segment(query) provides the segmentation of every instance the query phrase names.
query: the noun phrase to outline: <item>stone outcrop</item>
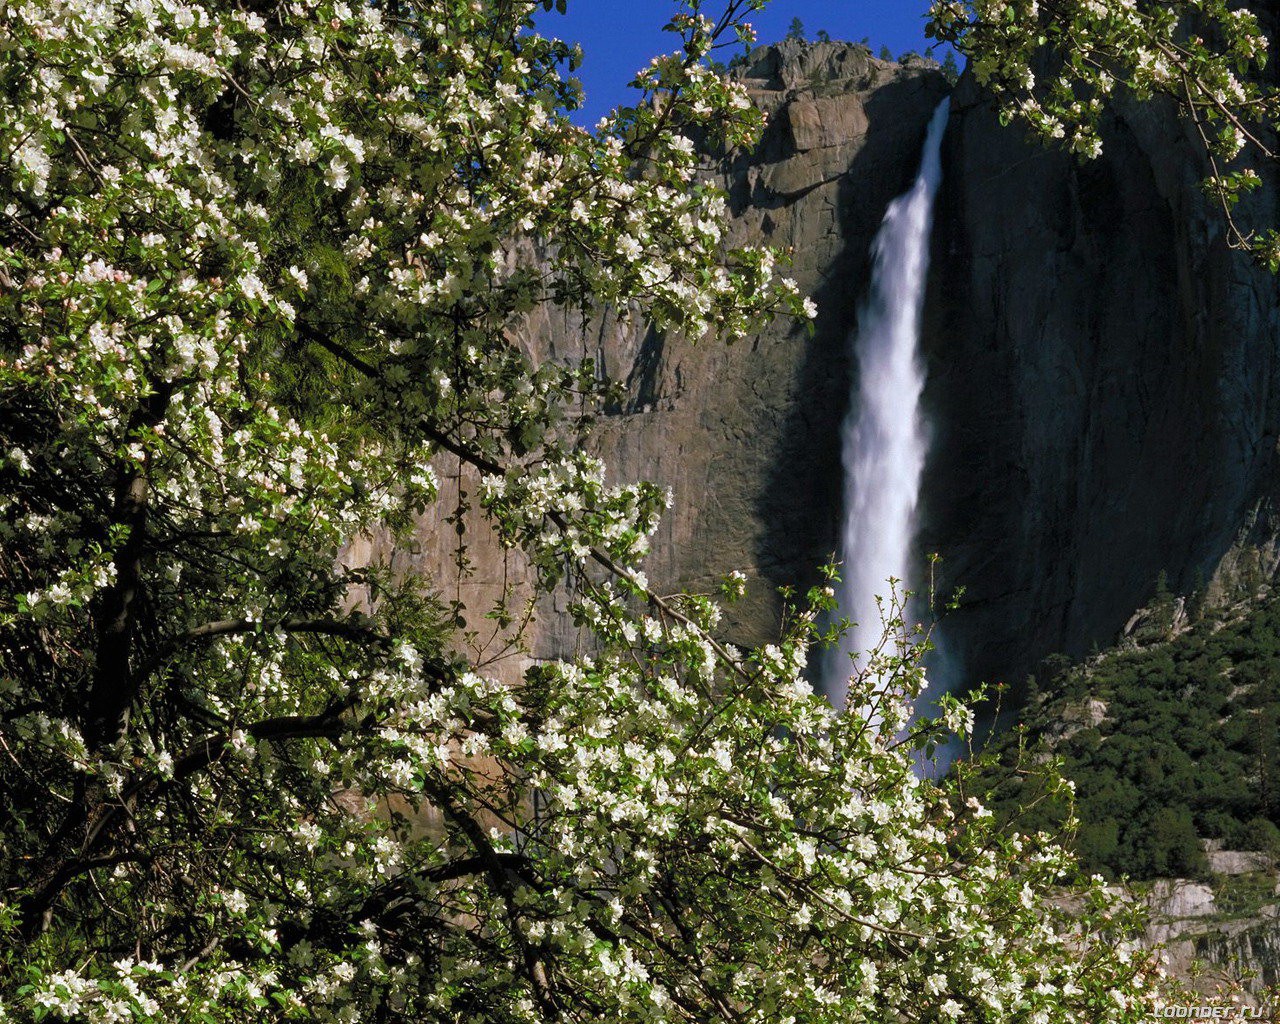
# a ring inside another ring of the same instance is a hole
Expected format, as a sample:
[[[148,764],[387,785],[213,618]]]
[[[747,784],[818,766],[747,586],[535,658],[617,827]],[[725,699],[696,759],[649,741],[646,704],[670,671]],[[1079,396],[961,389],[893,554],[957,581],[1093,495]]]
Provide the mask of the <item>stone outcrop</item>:
[[[1064,707],[1057,720],[1048,726],[1045,733],[1045,746],[1051,749],[1086,729],[1096,729],[1106,721],[1109,706],[1104,701],[1094,698],[1089,698]]]
[[[1162,947],[1167,959],[1167,970],[1209,997],[1223,984],[1238,985],[1253,997],[1251,1004],[1280,982],[1280,904],[1270,902],[1241,913],[1224,912],[1217,904],[1210,884],[1182,879],[1158,880],[1145,896],[1149,919],[1144,942]]]
[[[964,78],[953,98],[927,311],[928,394],[936,435],[927,478],[924,547],[944,553],[944,583],[966,586],[965,606],[948,631],[971,677],[1016,681],[1039,657],[1057,650],[1078,657],[1113,640],[1135,608],[1150,599],[1162,571],[1175,594],[1211,585],[1225,591],[1251,571],[1260,580],[1277,569],[1276,444],[1280,429],[1280,308],[1276,279],[1227,247],[1221,218],[1198,188],[1206,171],[1189,130],[1162,104],[1122,105],[1107,125],[1103,157],[1087,163],[1027,142],[1019,128],[1003,128],[971,78]],[[1245,219],[1277,223],[1277,191],[1271,182],[1244,212]]]
[[[1179,923],[1184,931],[1188,920],[1210,917],[1217,913],[1212,889],[1208,884],[1182,879],[1156,881],[1146,901],[1154,918],[1148,930],[1148,939],[1153,942],[1165,942],[1180,934]]]
[[[1204,172],[1194,144],[1169,110],[1154,104],[1121,109],[1107,128],[1105,156],[1087,164],[1027,142],[1019,128],[1002,126],[974,83],[965,77],[953,94],[925,319],[933,448],[924,488],[921,551],[943,554],[941,590],[963,584],[966,600],[942,631],[956,680],[1017,681],[1051,651],[1079,655],[1112,641],[1153,591],[1162,570],[1173,593],[1270,576],[1280,562],[1280,477],[1275,462],[1280,423],[1280,302],[1275,279],[1226,247],[1221,223],[1198,189]],[[758,150],[730,157],[720,172],[731,199],[733,237],[777,244],[793,253],[791,273],[819,305],[814,331],[786,322],[735,345],[674,339],[603,319],[586,325],[545,310],[525,325],[525,344],[543,358],[593,357],[627,386],[627,398],[603,420],[595,441],[619,479],[648,478],[673,488],[676,503],[657,536],[648,572],[660,587],[707,585],[734,568],[750,576],[749,600],[730,609],[729,635],[745,645],[766,640],[778,627],[777,585],[808,583],[837,546],[841,485],[838,432],[850,395],[849,337],[869,278],[868,248],[888,204],[912,180],[929,115],[950,87],[930,61],[881,62],[859,45],[786,43],[761,49],[739,73],[770,121]],[[469,536],[476,573],[459,585],[461,597],[491,596],[519,573],[474,524]],[[455,534],[447,523],[426,525],[420,552],[396,554],[449,589]],[[552,613],[534,633],[534,654],[564,654],[576,639]],[[1252,203],[1252,217],[1277,221],[1277,192],[1270,184]]]
[[[1206,852],[1209,870],[1216,875],[1231,876],[1267,871],[1272,867],[1273,859],[1269,854],[1259,851],[1247,851],[1211,849]]]
[[[942,632],[957,680],[1018,680],[1051,651],[1079,656],[1112,642],[1164,573],[1174,594],[1266,579],[1280,564],[1280,477],[1275,460],[1280,423],[1280,301],[1275,278],[1225,246],[1223,224],[1198,187],[1206,171],[1190,132],[1159,104],[1122,106],[1109,122],[1102,159],[1086,163],[1027,141],[1018,127],[1003,127],[973,81],[966,76],[954,93],[926,314],[927,394],[935,442],[924,484],[921,553],[942,553],[941,590],[965,586],[966,600]],[[928,115],[947,88],[933,64],[880,62],[856,45],[786,43],[762,49],[742,74],[771,123],[757,153],[735,159],[724,178],[733,201],[735,235],[792,248],[795,275],[821,310],[813,336],[786,324],[734,348],[676,343],[655,336],[602,343],[599,355],[633,386],[631,404],[605,427],[601,442],[621,474],[655,477],[675,487],[676,508],[655,550],[654,569],[663,581],[700,582],[734,567],[746,570],[758,584],[732,624],[746,643],[768,635],[776,621],[772,586],[806,581],[837,546],[840,493],[838,430],[850,393],[849,339],[869,274],[867,250],[887,204],[912,179]],[[1260,222],[1277,222],[1277,191],[1270,182],[1244,213]]]

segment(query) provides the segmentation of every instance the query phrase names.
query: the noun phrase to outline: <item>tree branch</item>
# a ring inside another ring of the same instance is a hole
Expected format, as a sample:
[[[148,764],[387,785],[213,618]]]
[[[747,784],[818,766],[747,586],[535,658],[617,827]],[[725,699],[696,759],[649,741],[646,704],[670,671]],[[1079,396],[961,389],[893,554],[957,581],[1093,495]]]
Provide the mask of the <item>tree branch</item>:
[[[93,615],[96,643],[94,669],[85,714],[85,740],[90,749],[110,745],[125,733],[130,709],[137,694],[137,679],[131,669],[132,648],[137,624],[137,612],[142,590],[142,564],[147,541],[147,520],[150,486],[145,465],[122,466],[115,496],[113,522],[128,529],[128,537],[114,556],[115,582],[103,592]],[[173,394],[184,381],[177,379],[159,384],[132,415],[128,429],[129,436],[162,423]]]
[[[388,643],[390,638],[378,631],[370,621],[361,616],[350,619],[313,618],[309,619],[292,619],[269,622],[246,619],[231,619],[211,621],[192,628],[176,637],[175,642],[242,633],[282,631],[288,633],[309,633],[366,639],[379,643]]]
[[[171,776],[150,775],[133,783],[109,806],[99,805],[101,813],[89,828],[78,854],[65,860],[52,870],[44,882],[19,904],[23,932],[32,938],[49,925],[53,904],[71,881],[98,866],[140,859],[129,853],[93,857],[89,854],[122,823],[130,819],[141,798],[171,787],[208,767],[223,755],[231,739],[230,732],[209,735],[198,741],[175,761]],[[275,741],[299,738],[336,738],[345,726],[341,716],[356,703],[353,696],[316,715],[306,716],[281,716],[264,720],[246,727],[244,731],[258,740]]]

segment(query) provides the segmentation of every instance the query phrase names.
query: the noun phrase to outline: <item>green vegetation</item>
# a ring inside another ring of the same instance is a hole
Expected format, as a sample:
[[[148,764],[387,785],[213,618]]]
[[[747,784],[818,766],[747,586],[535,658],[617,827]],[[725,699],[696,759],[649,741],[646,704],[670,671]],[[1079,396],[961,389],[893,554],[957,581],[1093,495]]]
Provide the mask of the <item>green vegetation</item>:
[[[727,196],[707,182],[694,137],[722,151],[752,148],[763,122],[744,85],[713,73],[709,55],[755,37],[739,16],[760,4],[684,2],[670,21],[671,49],[636,75],[637,99],[586,133],[568,119],[580,104],[576,48],[536,35],[530,0],[67,1],[0,5],[0,283],[0,961],[0,1020],[6,1024],[586,1024],[814,1024],[907,1019],[929,1024],[1139,1024],[1149,1007],[1152,958],[1130,946],[1136,915],[1093,882],[1062,891],[1071,858],[1057,843],[1000,832],[992,815],[946,780],[919,780],[919,760],[973,716],[952,699],[941,722],[908,720],[925,675],[900,603],[888,609],[889,644],[850,685],[849,708],[876,707],[877,728],[815,695],[804,673],[835,603],[829,587],[789,603],[779,634],[757,651],[725,646],[716,596],[651,590],[641,566],[670,499],[664,487],[623,478],[584,450],[583,434],[615,390],[590,359],[537,360],[519,338],[551,310],[589,322],[596,312],[708,345],[755,333],[779,316],[812,319],[817,306],[780,272],[786,253],[728,243]],[[554,607],[583,632],[581,651],[533,661],[528,621]],[[456,573],[406,572],[388,554],[447,539]],[[511,586],[485,594],[477,551],[511,565]],[[744,597],[749,578],[738,570],[717,588],[725,602]]]
[[[1221,877],[1215,880],[1213,885],[1215,905],[1223,917],[1242,917],[1255,915],[1264,907],[1274,902],[1275,877],[1269,872],[1251,872],[1245,874]]]
[[[942,72],[950,84],[954,85],[959,79],[961,72],[957,61],[954,52],[948,52],[943,59],[941,66]]]
[[[1218,839],[1224,848],[1280,853],[1280,777],[1276,776],[1280,729],[1280,598],[1235,618],[1208,616],[1170,640],[1173,602],[1165,586],[1159,586],[1151,614],[1137,634],[1155,640],[1147,645],[1116,650],[1075,669],[1064,669],[1062,659],[1051,659],[1043,697],[1031,680],[1031,696],[1020,726],[995,742],[993,752],[1004,765],[1011,764],[1019,748],[1034,760],[1050,753],[1061,758],[1064,774],[1075,783],[1079,854],[1083,870],[1142,878],[1203,875],[1208,869],[1199,838]],[[1033,776],[1010,777],[995,786],[995,807],[1011,817],[1016,801],[1036,796]],[[1053,828],[1066,818],[1066,801],[1045,799],[1036,805],[1032,825]]]

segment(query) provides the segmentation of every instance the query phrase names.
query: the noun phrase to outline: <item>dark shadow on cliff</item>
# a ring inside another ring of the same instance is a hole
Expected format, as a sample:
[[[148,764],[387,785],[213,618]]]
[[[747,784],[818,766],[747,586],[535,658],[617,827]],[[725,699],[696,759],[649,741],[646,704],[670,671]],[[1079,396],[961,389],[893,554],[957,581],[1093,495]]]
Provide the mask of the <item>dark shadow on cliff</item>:
[[[1013,707],[1026,674],[1051,652],[1079,658],[1114,641],[1135,609],[1150,599],[1162,572],[1175,592],[1185,593],[1210,576],[1275,487],[1274,451],[1280,414],[1276,350],[1280,335],[1275,282],[1228,250],[1197,186],[1204,169],[1169,108],[1128,106],[1109,122],[1101,160],[1083,163],[1025,141],[1019,128],[1003,128],[968,80],[961,82],[944,155],[948,171],[939,198],[923,337],[930,370],[925,400],[935,431],[923,495],[921,545],[944,555],[942,584],[967,588],[964,605],[943,628],[970,681],[1009,682]]]

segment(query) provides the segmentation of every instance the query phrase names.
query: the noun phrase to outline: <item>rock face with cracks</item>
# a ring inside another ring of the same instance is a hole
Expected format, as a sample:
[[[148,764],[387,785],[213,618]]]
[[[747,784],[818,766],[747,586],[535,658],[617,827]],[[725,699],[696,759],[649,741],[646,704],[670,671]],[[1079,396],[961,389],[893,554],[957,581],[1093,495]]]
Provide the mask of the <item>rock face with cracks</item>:
[[[1205,171],[1188,131],[1160,104],[1122,106],[1110,121],[1103,158],[1086,163],[1028,142],[1019,126],[1005,127],[967,75],[953,92],[925,315],[926,401],[934,441],[921,496],[920,554],[942,554],[938,591],[965,586],[962,608],[945,619],[941,634],[952,681],[1018,681],[1050,652],[1079,655],[1113,640],[1163,576],[1174,593],[1238,591],[1270,576],[1280,561],[1280,477],[1275,458],[1280,429],[1280,302],[1276,279],[1225,247],[1221,222],[1198,188]],[[728,156],[715,170],[729,194],[734,236],[768,241],[792,252],[791,274],[819,305],[814,329],[785,322],[733,345],[668,337],[603,316],[588,321],[541,309],[521,328],[521,343],[538,358],[591,358],[627,386],[625,399],[602,419],[593,441],[618,479],[648,478],[672,488],[675,503],[656,537],[647,572],[659,589],[710,587],[729,570],[748,574],[748,599],[727,609],[726,637],[745,646],[770,640],[779,623],[778,585],[810,583],[838,545],[842,482],[838,430],[852,393],[849,341],[870,274],[869,246],[890,201],[912,181],[930,114],[951,87],[929,61],[883,62],[856,44],[788,42],[760,49],[737,71],[770,121],[755,152]],[[473,572],[458,579],[456,526],[443,520],[457,485],[474,501],[477,483],[444,461],[442,519],[424,522],[419,549],[393,554],[476,609],[523,573],[472,514],[463,517]],[[580,638],[549,606],[530,635],[532,656],[568,654]],[[1244,211],[1259,222],[1280,220],[1274,181]]]
[[[1101,159],[1085,162],[1026,143],[1019,128],[1003,128],[973,82],[965,77],[954,96],[927,311],[928,394],[936,436],[927,477],[922,545],[945,554],[944,583],[966,586],[965,606],[948,631],[968,677],[1016,681],[1044,655],[1059,650],[1075,657],[1113,641],[1134,609],[1152,598],[1162,573],[1174,593],[1201,590],[1224,598],[1271,575],[1276,567],[1280,312],[1276,278],[1225,246],[1222,220],[1198,188],[1206,172],[1190,134],[1166,105],[1121,105],[1110,120]],[[1277,223],[1275,180],[1250,202],[1245,218]]]

